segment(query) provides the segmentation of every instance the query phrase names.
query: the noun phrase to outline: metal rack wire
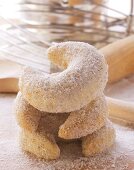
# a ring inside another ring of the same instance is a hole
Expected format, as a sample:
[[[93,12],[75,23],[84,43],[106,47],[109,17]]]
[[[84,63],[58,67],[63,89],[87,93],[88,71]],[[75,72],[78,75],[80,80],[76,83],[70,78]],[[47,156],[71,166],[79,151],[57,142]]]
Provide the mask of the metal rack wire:
[[[98,47],[100,47],[129,35],[134,34],[134,15],[133,17],[134,9],[134,0],[129,0],[130,6],[129,12],[127,14],[121,11],[108,6],[108,0],[68,0],[60,0],[43,1],[39,0],[38,2],[34,0],[22,0],[16,1],[11,4],[15,7],[12,12],[17,16],[13,18],[9,17],[5,17],[4,15],[0,14],[0,21],[1,25],[0,30],[0,38],[3,42],[0,51],[1,56],[6,58],[20,63],[26,65],[31,65],[39,69],[44,70],[44,67],[50,67],[50,64],[46,56],[46,49],[50,46],[52,42],[72,40],[78,41],[82,41],[90,43]],[[4,1],[0,3],[0,9],[6,9],[8,4]],[[114,15],[109,14],[110,10]]]

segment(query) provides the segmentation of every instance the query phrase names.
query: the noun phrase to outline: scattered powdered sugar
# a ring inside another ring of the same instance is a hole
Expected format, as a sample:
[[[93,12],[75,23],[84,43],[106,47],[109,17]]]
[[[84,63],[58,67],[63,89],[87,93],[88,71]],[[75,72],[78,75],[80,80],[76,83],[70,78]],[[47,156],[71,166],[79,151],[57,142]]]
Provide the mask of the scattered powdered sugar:
[[[109,150],[105,153],[100,154],[93,157],[85,158],[87,157],[82,157],[81,152],[81,144],[78,140],[78,142],[67,143],[63,145],[62,143],[59,144],[61,149],[61,156],[59,160],[50,161],[40,160],[28,153],[23,152],[19,146],[18,137],[18,133],[19,129],[17,125],[15,120],[15,116],[11,113],[11,109],[15,95],[6,95],[2,94],[4,95],[0,95],[0,109],[1,107],[0,116],[0,170],[57,170],[133,170],[134,168],[134,129],[125,127],[115,124],[114,124],[116,131],[116,142],[114,146]]]
[[[113,84],[107,86],[107,88],[105,90],[105,94],[111,97],[112,97],[125,100],[128,101],[134,101],[134,75],[131,75]]]

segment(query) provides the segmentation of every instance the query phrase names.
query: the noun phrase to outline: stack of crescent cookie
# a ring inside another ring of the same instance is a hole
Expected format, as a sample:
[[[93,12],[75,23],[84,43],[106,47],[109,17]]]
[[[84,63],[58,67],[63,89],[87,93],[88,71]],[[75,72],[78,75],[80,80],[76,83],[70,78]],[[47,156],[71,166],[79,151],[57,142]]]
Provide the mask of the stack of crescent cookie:
[[[106,85],[108,73],[106,63],[103,55],[98,52],[96,48],[86,43],[80,42],[64,42],[62,43],[54,43],[48,50],[48,56],[52,63],[53,63],[64,69],[62,72],[50,74],[45,73],[30,67],[25,67],[21,75],[19,82],[20,91],[17,96],[15,106],[15,111],[18,124],[21,128],[20,139],[21,146],[24,150],[32,153],[41,158],[48,159],[57,159],[60,155],[60,149],[57,142],[62,142],[76,140],[81,140],[82,146],[82,152],[84,156],[91,156],[104,151],[110,147],[114,142],[115,138],[115,132],[111,122],[108,119],[108,111],[107,106],[103,92]]]

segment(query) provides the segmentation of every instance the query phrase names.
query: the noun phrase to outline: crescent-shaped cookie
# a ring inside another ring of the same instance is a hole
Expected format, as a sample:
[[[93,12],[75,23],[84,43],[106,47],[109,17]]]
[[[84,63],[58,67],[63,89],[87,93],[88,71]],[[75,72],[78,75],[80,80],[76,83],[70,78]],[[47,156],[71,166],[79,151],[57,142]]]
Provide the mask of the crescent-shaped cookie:
[[[61,124],[59,131],[59,135],[61,138],[68,139],[74,139],[82,137],[92,133],[100,128],[105,125],[108,109],[106,104],[105,97],[103,94],[102,96],[98,97],[86,106],[81,109],[77,111],[71,112],[68,118],[62,126]]]
[[[108,119],[106,123],[100,130],[99,130],[83,138],[82,139],[82,151],[84,156],[92,156],[96,154],[100,153],[104,151],[112,146],[115,140],[115,131],[113,127],[111,122]]]
[[[55,64],[65,69],[61,72],[56,74],[47,74],[43,72],[37,70],[33,68],[26,67],[23,71],[20,78],[19,83],[20,90],[25,100],[26,100],[34,107],[41,111],[53,113],[62,113],[75,111],[80,109],[85,106],[101,94],[105,87],[107,80],[107,65],[104,56],[98,52],[96,48],[92,46],[87,43],[81,42],[64,42],[62,43],[56,43],[48,49],[48,56],[51,61]]]
[[[22,129],[21,133],[20,134],[20,144],[22,149],[35,155],[39,158],[43,158],[47,160],[56,159],[60,156],[60,150],[54,139],[49,138],[49,137],[44,135],[44,134],[42,135],[41,133],[33,132],[32,133],[29,131]]]

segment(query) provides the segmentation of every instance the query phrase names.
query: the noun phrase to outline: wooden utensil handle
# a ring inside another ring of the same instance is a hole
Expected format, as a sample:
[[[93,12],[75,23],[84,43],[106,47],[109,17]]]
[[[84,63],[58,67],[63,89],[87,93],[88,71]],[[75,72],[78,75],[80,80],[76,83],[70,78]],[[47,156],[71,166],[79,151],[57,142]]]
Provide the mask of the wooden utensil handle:
[[[120,79],[124,77],[130,75],[128,74],[134,73],[134,36],[131,36],[124,39],[120,40],[119,40],[100,49],[100,52],[103,53],[106,58],[109,68],[109,78],[108,83],[112,83],[119,80]]]
[[[131,74],[134,73],[134,36],[131,36],[113,43],[106,46],[101,49],[100,50],[101,54],[102,52],[106,58],[109,68],[109,78],[108,83],[112,83],[121,79],[122,78]],[[134,123],[134,102],[129,102],[112,98],[108,97],[106,97],[107,100],[109,113],[111,117],[115,117],[121,119]]]
[[[107,102],[108,106],[108,110],[111,117],[112,115],[112,117],[122,119],[132,123],[133,122],[134,124],[134,102],[129,102],[116,99],[108,97],[106,97]]]

